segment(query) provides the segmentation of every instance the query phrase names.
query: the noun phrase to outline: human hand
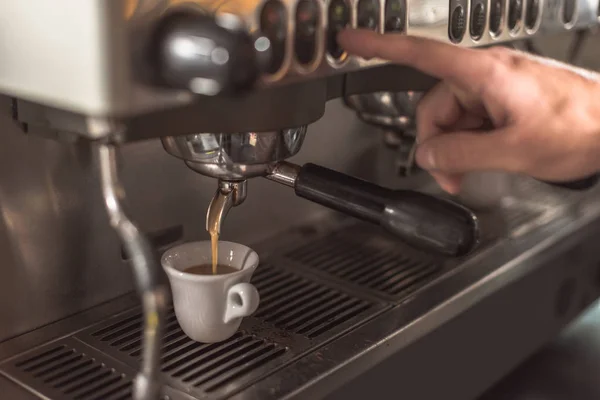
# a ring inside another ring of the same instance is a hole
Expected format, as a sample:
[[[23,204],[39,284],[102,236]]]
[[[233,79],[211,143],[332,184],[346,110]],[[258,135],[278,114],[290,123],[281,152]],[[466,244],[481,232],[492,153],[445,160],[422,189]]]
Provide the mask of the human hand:
[[[347,30],[338,35],[339,44],[350,53],[366,58],[379,58],[414,68],[439,79],[440,83],[424,96],[417,108],[417,144],[416,161],[422,168],[430,172],[444,190],[454,194],[459,192],[463,174],[474,171],[497,170],[526,174],[541,180],[556,182],[575,180],[591,175],[600,170],[600,75],[551,60],[500,47],[482,50],[463,48],[427,39],[395,35],[382,35],[369,31]]]

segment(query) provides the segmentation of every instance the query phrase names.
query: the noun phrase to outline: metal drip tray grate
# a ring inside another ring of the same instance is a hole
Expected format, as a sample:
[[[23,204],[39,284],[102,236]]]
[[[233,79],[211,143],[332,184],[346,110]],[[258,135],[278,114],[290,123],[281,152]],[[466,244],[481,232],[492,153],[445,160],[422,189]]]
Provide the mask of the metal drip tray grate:
[[[386,308],[385,304],[352,295],[328,285],[315,281],[308,276],[267,263],[260,265],[252,280],[261,295],[261,304],[254,317],[244,319],[240,331],[224,342],[212,344],[199,343],[189,339],[181,329],[172,308],[168,312],[163,342],[161,366],[166,383],[172,387],[198,397],[220,397],[227,396],[249,385],[284,365],[292,359],[363,322]],[[110,319],[76,334],[78,339],[122,362],[133,369],[137,369],[141,358],[142,315],[140,310],[136,309]]]
[[[285,254],[286,257],[312,270],[324,273],[380,295],[398,300],[405,297],[440,275],[446,270],[444,263],[440,260],[426,255],[411,249],[379,232],[370,229],[362,225],[358,225],[342,232],[314,240]]]
[[[303,335],[311,339],[316,338],[324,334],[363,313],[373,306],[370,302],[327,287],[319,283],[289,272],[269,266],[261,266],[253,280],[261,296],[264,305],[259,309],[255,316],[281,329]]]
[[[129,370],[127,374],[115,362],[91,349],[74,339],[67,339],[59,342],[50,344],[6,363],[2,367],[3,371],[13,378],[27,385],[43,395],[53,399],[94,400],[123,400],[131,398],[131,384],[133,375]]]

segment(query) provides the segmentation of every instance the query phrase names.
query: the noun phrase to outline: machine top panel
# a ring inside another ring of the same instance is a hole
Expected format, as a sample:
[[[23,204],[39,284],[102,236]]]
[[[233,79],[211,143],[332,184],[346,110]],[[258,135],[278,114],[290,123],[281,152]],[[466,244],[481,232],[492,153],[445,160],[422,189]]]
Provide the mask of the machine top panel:
[[[62,0],[59,5],[53,0],[34,0],[23,2],[0,0],[3,11],[0,16],[0,55],[2,62],[0,73],[0,92],[56,108],[93,116],[122,116],[139,114],[190,103],[194,97],[187,91],[158,88],[145,78],[155,67],[146,53],[157,46],[153,34],[165,15],[175,8],[188,8],[212,15],[236,15],[249,35],[268,37],[271,44],[271,55],[258,84],[258,91],[270,86],[299,82],[372,67],[383,62],[349,56],[335,42],[336,33],[345,27],[358,27],[388,34],[405,34],[431,38],[463,46],[484,46],[551,33],[590,27],[600,22],[598,0],[270,0],[128,0]]]

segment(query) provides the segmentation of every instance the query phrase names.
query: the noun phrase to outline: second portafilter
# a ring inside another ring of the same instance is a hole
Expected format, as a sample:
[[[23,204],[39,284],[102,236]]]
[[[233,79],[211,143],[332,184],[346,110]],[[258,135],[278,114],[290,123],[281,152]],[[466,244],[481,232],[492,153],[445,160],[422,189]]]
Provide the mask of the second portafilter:
[[[213,200],[225,198],[226,204],[217,221],[212,221],[220,226],[230,208],[242,203],[245,197],[247,179],[261,176],[292,188],[298,196],[382,227],[404,241],[416,247],[450,257],[462,256],[470,252],[478,244],[479,232],[477,219],[471,211],[453,202],[410,190],[392,190],[314,164],[294,165],[284,160],[299,152],[306,133],[306,127],[265,132],[249,132],[228,134],[220,133],[202,133],[190,135],[162,137],[162,143],[167,152],[184,160],[187,166],[199,173],[219,179],[217,194]]]

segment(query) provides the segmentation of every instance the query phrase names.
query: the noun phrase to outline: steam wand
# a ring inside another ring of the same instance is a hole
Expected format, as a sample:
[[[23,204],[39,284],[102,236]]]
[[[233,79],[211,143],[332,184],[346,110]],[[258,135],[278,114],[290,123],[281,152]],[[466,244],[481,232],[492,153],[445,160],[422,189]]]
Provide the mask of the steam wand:
[[[135,280],[142,302],[144,318],[143,339],[143,352],[141,369],[135,379],[133,391],[134,400],[154,400],[159,398],[162,385],[160,374],[161,343],[167,305],[170,299],[169,287],[162,270],[158,264],[157,257],[149,241],[129,217],[126,211],[126,200],[125,191],[118,178],[117,163],[117,150],[114,145],[102,143],[95,146],[97,153],[103,197],[111,225],[117,233],[131,260]]]

